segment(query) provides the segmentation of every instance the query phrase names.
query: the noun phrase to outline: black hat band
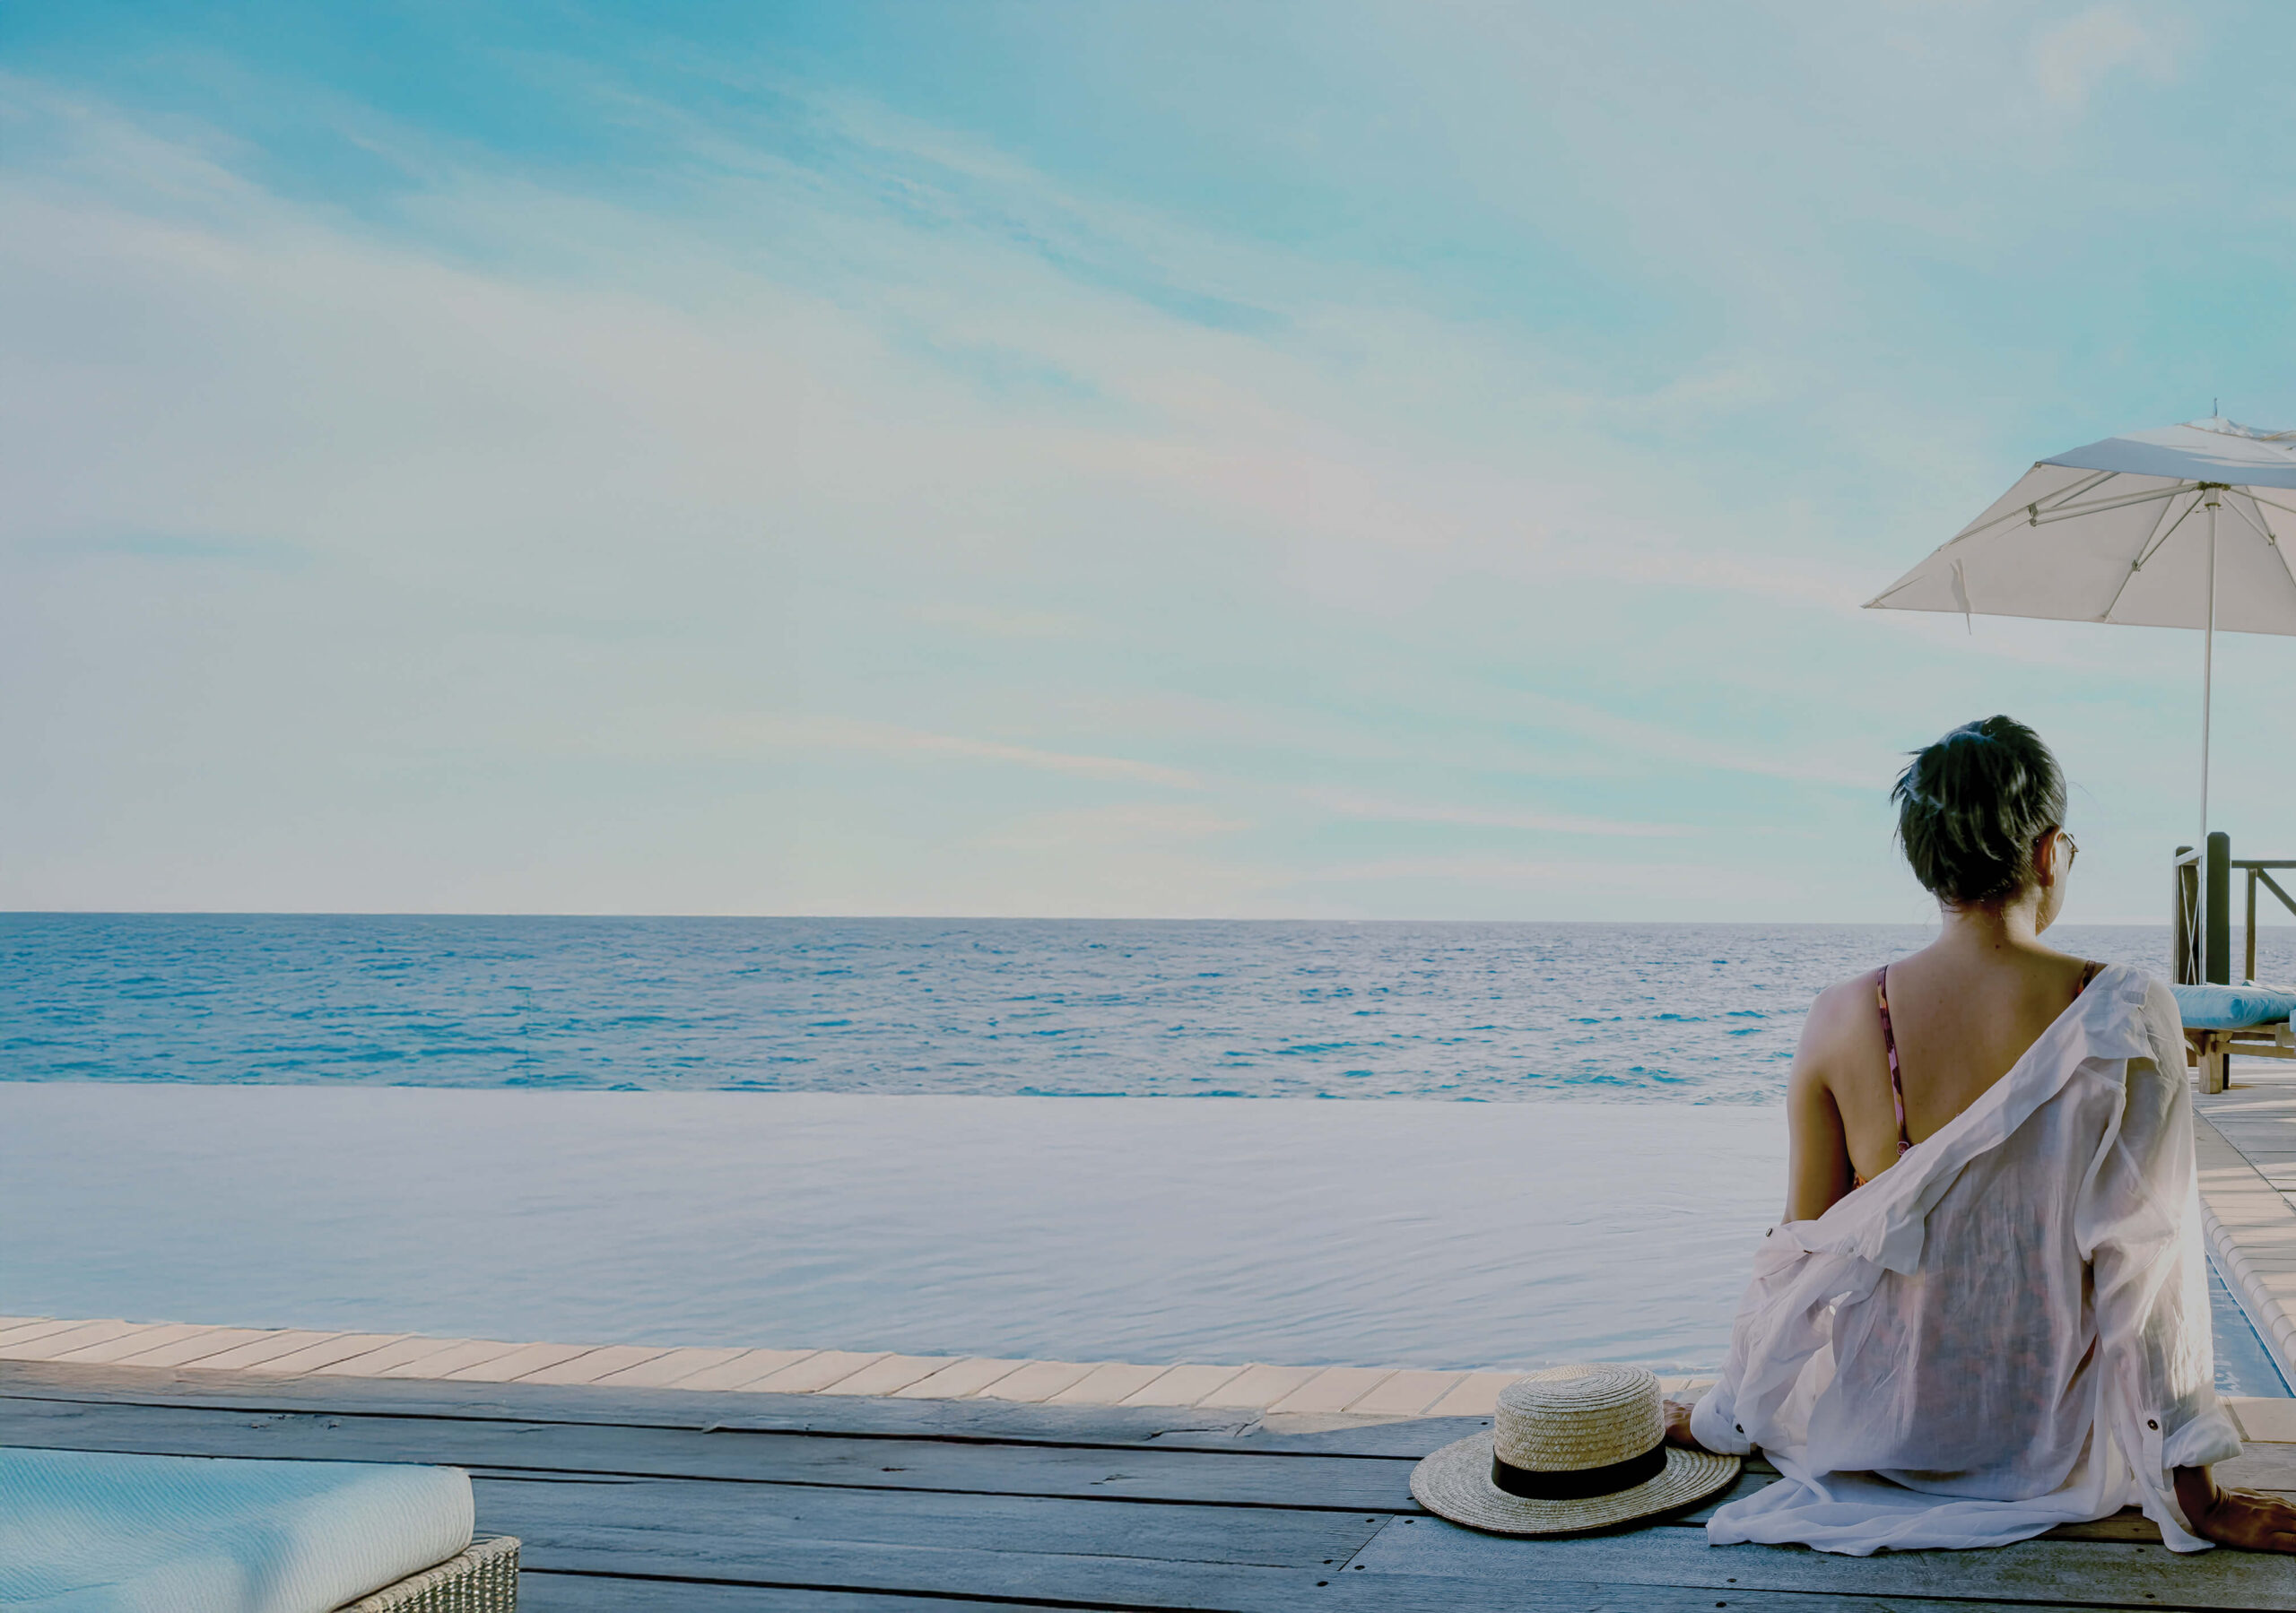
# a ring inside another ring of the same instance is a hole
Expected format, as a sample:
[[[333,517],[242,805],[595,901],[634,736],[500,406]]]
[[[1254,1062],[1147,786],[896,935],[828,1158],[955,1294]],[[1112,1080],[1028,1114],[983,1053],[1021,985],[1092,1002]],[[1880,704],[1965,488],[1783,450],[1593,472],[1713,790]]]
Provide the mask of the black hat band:
[[[1519,1469],[1493,1453],[1492,1476],[1493,1483],[1506,1493],[1527,1498],[1552,1500],[1578,1499],[1624,1491],[1660,1475],[1667,1466],[1664,1439],[1647,1452],[1619,1462],[1593,1468],[1560,1470]]]

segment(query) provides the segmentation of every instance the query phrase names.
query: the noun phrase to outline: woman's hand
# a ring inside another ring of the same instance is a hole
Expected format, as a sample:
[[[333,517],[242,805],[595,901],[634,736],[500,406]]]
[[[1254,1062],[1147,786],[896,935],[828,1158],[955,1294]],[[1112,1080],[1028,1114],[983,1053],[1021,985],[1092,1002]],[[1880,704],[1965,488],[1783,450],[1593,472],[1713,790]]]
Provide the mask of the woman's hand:
[[[2296,1505],[2269,1495],[2219,1487],[2207,1468],[2178,1469],[2174,1476],[2178,1500],[2194,1533],[2216,1544],[2252,1550],[2296,1554]]]
[[[1665,1440],[1666,1444],[1693,1450],[1703,1450],[1692,1433],[1690,1424],[1695,1401],[1669,1398],[1664,1401]]]

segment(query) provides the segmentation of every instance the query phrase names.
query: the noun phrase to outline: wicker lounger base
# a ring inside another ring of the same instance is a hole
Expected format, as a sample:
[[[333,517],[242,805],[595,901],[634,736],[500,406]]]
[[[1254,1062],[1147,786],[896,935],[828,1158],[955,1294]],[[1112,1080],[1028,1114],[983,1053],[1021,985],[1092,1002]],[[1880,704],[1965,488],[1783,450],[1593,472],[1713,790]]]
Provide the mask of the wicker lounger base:
[[[389,1585],[341,1609],[336,1613],[513,1613],[517,1601],[520,1540],[513,1537],[500,1536],[474,1540],[471,1547],[455,1557]]]

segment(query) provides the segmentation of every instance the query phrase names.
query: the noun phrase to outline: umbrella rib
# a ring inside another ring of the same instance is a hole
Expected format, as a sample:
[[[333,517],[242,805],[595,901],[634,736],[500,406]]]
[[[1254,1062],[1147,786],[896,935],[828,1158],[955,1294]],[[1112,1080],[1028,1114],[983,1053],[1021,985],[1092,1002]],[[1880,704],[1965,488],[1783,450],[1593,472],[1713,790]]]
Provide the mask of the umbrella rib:
[[[2079,497],[2112,479],[2121,473],[2111,471],[2104,471],[2084,481],[2078,482],[2028,507],[2033,509],[2056,509],[2073,499]]]
[[[2028,506],[2029,523],[2035,525],[2068,519],[2157,500],[2170,500],[2198,485],[2191,482],[2183,482],[2169,489],[2055,508],[2045,514],[2039,513],[2037,506]]]
[[[2289,576],[2292,584],[2296,584],[2296,561],[2292,561],[2287,551],[2270,529],[2268,522],[2260,520],[2241,508],[2236,499],[2228,497],[2225,502],[2264,539],[2283,561],[2283,571]],[[2247,496],[2251,504],[2262,504],[2269,501],[2259,500],[2247,489],[2231,490]],[[2285,508],[2274,503],[2274,508]]]
[[[2231,507],[2270,545],[2277,547],[2277,539],[2266,525],[2258,522],[2257,518],[2242,509],[2235,499],[2229,498],[2224,501],[2227,507]]]
[[[2196,488],[2192,504],[2163,533],[2160,525],[2168,516],[2168,507],[2164,507],[2139,555],[2124,576],[2115,594],[2099,620],[2109,621],[2128,584],[2189,516],[2202,502]]]
[[[2165,531],[2161,531],[2157,521],[2155,530],[2157,534],[2132,565],[2132,572],[2139,569],[2152,559],[2181,525],[2183,521],[2200,507],[2202,500],[2198,489],[2193,489],[2194,499]],[[2168,512],[2165,508],[2161,514],[2164,519]]]
[[[1940,548],[1947,548],[2011,524],[2022,516],[2030,519],[2043,505],[2054,509],[2063,499],[2086,492],[2121,473],[2107,471],[2048,496],[2044,499],[2016,507],[1989,522],[1976,524],[1965,528]],[[2043,465],[2038,462],[2033,468],[2038,471]],[[1887,594],[1876,597],[1875,604]]]
[[[2252,488],[2243,487],[2239,490],[2246,495],[2253,503],[2274,508],[2292,515],[2296,515],[2296,507],[2281,504],[2274,500],[2264,499],[2255,493]]]
[[[2048,500],[2036,501],[2013,509],[1989,522],[1965,528],[1942,547],[1948,548],[2012,525],[2022,517],[2031,526],[2161,499],[2171,499],[2196,484],[2182,483],[2166,490],[2069,507],[2051,501],[2061,499],[2066,494],[2051,494]],[[2121,473],[2109,471],[2073,490],[2075,494],[2096,487]]]
[[[1958,533],[1943,547],[1950,547],[2009,525],[2021,518],[2030,519],[2031,506],[2021,506],[1990,522],[1970,526]]]

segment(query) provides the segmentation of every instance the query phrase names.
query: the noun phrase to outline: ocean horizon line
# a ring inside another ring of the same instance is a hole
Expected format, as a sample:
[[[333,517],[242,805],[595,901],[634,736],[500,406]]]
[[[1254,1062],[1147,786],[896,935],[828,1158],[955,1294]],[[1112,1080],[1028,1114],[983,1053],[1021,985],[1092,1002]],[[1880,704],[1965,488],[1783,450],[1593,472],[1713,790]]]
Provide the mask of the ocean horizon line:
[[[1418,925],[1532,926],[1624,929],[1632,928],[1919,929],[1933,926],[1935,919],[1865,919],[1660,918],[1606,919],[1520,917],[1364,917],[1315,915],[1189,915],[886,913],[711,913],[648,911],[326,908],[88,907],[0,908],[0,920],[28,918],[288,918],[634,921],[1090,924],[1093,924],[1281,925],[1314,924],[1399,928]],[[2164,921],[2119,917],[2063,919],[2054,927],[2067,930],[2166,928]],[[2296,931],[2293,923],[2258,924],[2257,931]]]

